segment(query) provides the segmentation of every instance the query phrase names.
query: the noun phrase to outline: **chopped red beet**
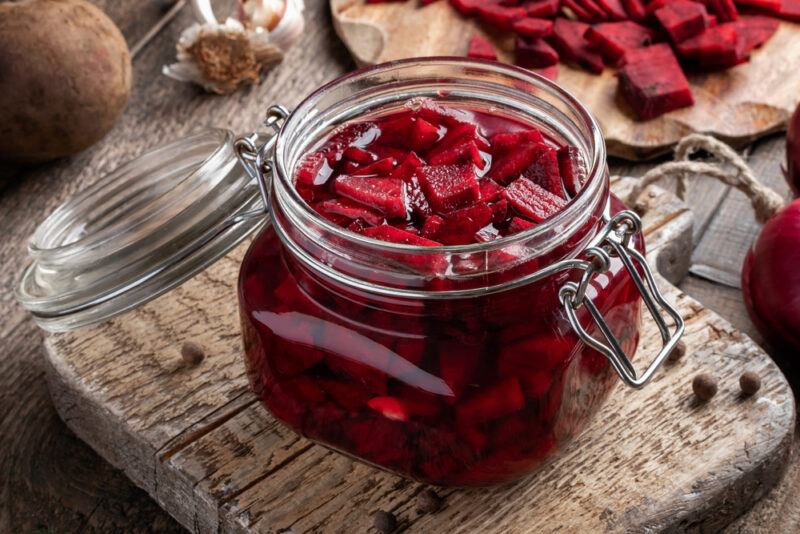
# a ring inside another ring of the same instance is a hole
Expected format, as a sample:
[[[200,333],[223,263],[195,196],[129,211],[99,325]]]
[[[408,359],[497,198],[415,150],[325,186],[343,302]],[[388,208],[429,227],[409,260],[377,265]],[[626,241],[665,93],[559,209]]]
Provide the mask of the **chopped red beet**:
[[[438,213],[447,213],[456,209],[470,205],[479,198],[480,190],[476,177],[474,167],[471,163],[464,165],[443,165],[423,166],[418,168],[417,173],[421,187],[434,211]]]
[[[521,176],[523,172],[535,162],[541,153],[541,144],[533,143],[529,144],[520,145],[517,150],[511,150],[501,154],[500,156],[495,156],[492,166],[486,176],[501,184],[507,184],[515,180]]]
[[[628,17],[625,8],[620,0],[596,0],[600,6],[606,13],[609,20],[618,21],[626,20]]]
[[[625,57],[626,63],[619,73],[620,90],[639,118],[645,120],[651,119],[673,110],[692,105],[694,101],[687,81],[670,47],[664,43],[629,51]]]
[[[589,26],[581,22],[573,21],[563,18],[557,18],[550,39],[562,59],[578,64],[590,72],[597,74],[603,72],[603,60],[599,53],[591,50],[590,45],[584,37]]]
[[[527,17],[513,23],[513,31],[519,35],[532,39],[536,39],[550,35],[552,33],[553,25],[552,21],[546,19]]]
[[[760,16],[741,16],[735,23],[736,32],[738,37],[738,44],[741,48],[741,55],[748,56],[755,49],[763,45],[766,41],[770,39],[778,29],[780,23],[776,20],[771,18]]]
[[[366,236],[394,243],[401,244],[419,246],[441,246],[441,243],[430,240],[392,226],[385,225],[373,227],[365,229],[362,233]]]
[[[447,215],[437,231],[436,236],[436,240],[446,245],[456,245],[473,243],[475,241],[473,235],[492,221],[493,214],[493,210],[486,204],[481,203],[454,211]]]
[[[519,217],[513,217],[509,223],[508,232],[509,234],[513,234],[521,232],[536,226],[536,223],[523,219]]]
[[[577,0],[562,0],[564,7],[570,10],[575,17],[579,20],[585,22],[595,22],[596,20],[593,14],[577,2]]]
[[[527,9],[520,7],[507,7],[496,4],[486,3],[477,8],[477,16],[483,22],[493,27],[506,31],[511,31],[514,22],[527,16]]]
[[[579,150],[576,146],[563,146],[558,151],[557,155],[558,159],[559,171],[565,190],[570,197],[574,197],[583,186],[587,178],[587,171]]]
[[[559,165],[555,149],[550,148],[545,145],[541,145],[539,154],[535,160],[521,175],[525,178],[540,186],[556,196],[563,198],[565,195],[559,171]]]
[[[554,81],[558,78],[559,69],[557,64],[546,67],[531,69],[534,73]]]
[[[381,225],[384,221],[384,216],[379,212],[368,208],[358,203],[345,198],[333,199],[321,202],[317,211],[322,211],[333,214],[341,215],[351,220],[361,219],[369,225],[374,226]]]
[[[642,0],[621,0],[624,7],[630,19],[637,22],[641,22],[646,18],[647,14],[645,7]]]
[[[334,189],[339,194],[380,211],[388,217],[406,217],[406,211],[403,186],[403,182],[397,179],[387,178],[340,176],[334,181]]]
[[[492,60],[497,60],[497,55],[495,50],[491,43],[481,36],[475,34],[470,41],[467,56],[472,58]]]
[[[778,12],[775,14],[782,19],[795,22],[800,22],[800,0],[781,0],[781,6]]]
[[[683,58],[692,59],[705,66],[714,67],[726,67],[734,65],[746,58],[739,55],[745,53],[740,47],[736,25],[732,23],[727,23],[710,28],[698,35],[681,43],[677,46],[678,52]]]
[[[465,16],[471,16],[477,14],[477,9],[485,3],[485,0],[450,0],[450,4],[460,13]]]
[[[656,10],[654,14],[665,31],[667,32],[674,43],[679,43],[704,31],[706,24],[706,11],[705,6],[699,3],[686,0],[675,0],[668,3],[663,7]]]
[[[608,20],[608,16],[603,8],[594,0],[575,0],[578,4],[592,16],[592,20],[596,22],[600,22]]]
[[[364,176],[377,175],[384,176],[389,174],[394,168],[396,161],[391,157],[387,157],[365,166],[357,169],[353,172],[353,176]]]
[[[716,14],[718,21],[723,22],[731,22],[738,19],[738,11],[733,0],[708,0],[708,4],[712,11]]]
[[[543,40],[539,39],[531,41],[521,37],[517,37],[515,41],[515,64],[524,68],[534,69],[547,67],[556,65],[559,59],[558,53],[548,44]]]
[[[510,205],[516,212],[525,217],[536,222],[542,222],[560,211],[566,204],[564,199],[548,191],[536,184],[524,178],[519,178],[506,188],[505,197]]]
[[[528,16],[541,18],[554,16],[558,13],[560,6],[560,0],[535,0],[528,2],[526,2],[521,6],[526,8]]]
[[[599,49],[610,63],[617,64],[623,57],[626,51],[631,49],[640,48],[649,44],[654,40],[655,34],[652,30],[633,21],[602,23],[588,29],[585,36],[587,41]]]
[[[369,164],[376,160],[376,156],[373,154],[363,149],[356,146],[350,146],[344,151],[343,156],[344,158],[361,165]]]

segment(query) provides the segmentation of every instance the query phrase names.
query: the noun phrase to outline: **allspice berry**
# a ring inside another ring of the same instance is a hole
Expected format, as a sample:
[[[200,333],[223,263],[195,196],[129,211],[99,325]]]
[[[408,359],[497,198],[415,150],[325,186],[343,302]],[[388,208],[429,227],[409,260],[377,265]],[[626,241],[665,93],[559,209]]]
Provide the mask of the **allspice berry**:
[[[718,388],[716,379],[708,373],[700,373],[693,378],[692,387],[693,391],[696,397],[702,401],[709,401],[717,392]]]
[[[686,351],[686,347],[685,343],[680,339],[676,345],[667,357],[667,362],[674,363],[681,359],[685,355]]]
[[[376,530],[382,534],[389,534],[395,531],[397,527],[397,519],[392,513],[381,510],[376,512],[373,517],[373,523]]]
[[[199,364],[204,359],[205,355],[202,347],[192,342],[185,342],[181,348],[181,357],[186,364],[194,366]]]
[[[441,507],[442,503],[442,499],[436,492],[431,489],[427,489],[417,496],[417,510],[423,513],[436,513]]]
[[[745,371],[740,377],[739,382],[742,393],[746,396],[752,396],[761,388],[761,380],[759,375],[753,371]]]

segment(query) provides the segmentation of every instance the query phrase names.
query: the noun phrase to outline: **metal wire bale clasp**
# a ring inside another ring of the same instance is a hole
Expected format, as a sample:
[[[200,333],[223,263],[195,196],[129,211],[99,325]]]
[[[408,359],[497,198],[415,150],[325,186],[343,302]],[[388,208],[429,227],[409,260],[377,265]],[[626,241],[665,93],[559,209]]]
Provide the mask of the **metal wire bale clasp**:
[[[640,388],[647,383],[673,349],[684,332],[685,324],[677,310],[665,300],[655,283],[653,275],[644,257],[630,245],[632,237],[641,231],[641,219],[632,211],[622,211],[611,218],[601,232],[597,244],[586,249],[583,253],[589,258],[579,283],[569,282],[563,285],[558,294],[572,327],[584,343],[605,355],[624,382],[633,388]],[[609,271],[611,259],[616,257],[620,259],[640,294],[646,306],[659,329],[662,340],[662,347],[659,353],[640,376],[593,301],[585,296],[593,276]],[[577,310],[584,305],[605,339],[605,343],[590,335],[581,324],[577,316]],[[662,311],[672,319],[673,326],[667,324]]]
[[[278,105],[269,107],[263,124],[272,132],[265,134],[254,133],[237,138],[234,143],[234,147],[238,160],[246,171],[258,184],[264,206],[263,213],[268,213],[270,200],[270,182],[272,174],[272,165],[269,156],[275,144],[283,122],[290,115],[290,111],[283,106]],[[261,139],[265,140],[259,145]]]

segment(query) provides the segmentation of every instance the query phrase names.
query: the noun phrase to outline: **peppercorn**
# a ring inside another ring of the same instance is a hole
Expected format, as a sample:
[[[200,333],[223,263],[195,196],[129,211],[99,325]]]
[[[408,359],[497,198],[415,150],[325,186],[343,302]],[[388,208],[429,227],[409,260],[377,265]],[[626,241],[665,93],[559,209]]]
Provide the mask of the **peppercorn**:
[[[686,347],[685,343],[680,339],[667,357],[667,361],[670,363],[675,363],[685,355],[686,351]]]
[[[391,534],[397,527],[397,520],[393,513],[380,510],[373,515],[373,523],[376,530],[382,534]]]
[[[194,366],[199,364],[205,358],[205,354],[202,348],[198,345],[192,342],[186,342],[182,345],[181,352],[181,357],[186,364]]]
[[[709,401],[717,392],[718,388],[716,379],[708,373],[700,373],[693,378],[692,387],[693,391],[696,397],[702,401]]]
[[[761,388],[761,380],[759,375],[753,371],[745,371],[740,377],[739,382],[742,393],[746,396],[752,396]]]
[[[417,509],[423,513],[434,513],[438,511],[442,504],[442,498],[434,491],[429,488],[418,495],[417,500]]]

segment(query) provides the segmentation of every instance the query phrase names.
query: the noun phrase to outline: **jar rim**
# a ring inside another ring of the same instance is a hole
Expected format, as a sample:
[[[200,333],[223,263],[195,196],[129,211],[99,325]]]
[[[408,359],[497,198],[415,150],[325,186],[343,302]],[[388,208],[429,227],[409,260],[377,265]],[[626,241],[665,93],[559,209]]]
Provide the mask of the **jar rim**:
[[[583,210],[586,200],[597,193],[602,186],[606,168],[606,147],[602,132],[594,116],[574,95],[551,80],[526,69],[493,61],[455,56],[433,56],[422,58],[407,58],[364,67],[339,77],[320,87],[301,101],[286,120],[276,139],[273,168],[285,195],[278,195],[281,200],[289,200],[292,208],[299,209],[316,224],[332,235],[379,251],[428,255],[441,254],[468,254],[498,249],[548,233],[555,227],[574,217]],[[334,89],[370,76],[384,74],[412,67],[436,65],[482,69],[489,73],[508,76],[534,85],[552,94],[578,115],[590,132],[591,144],[591,163],[588,167],[586,183],[561,211],[547,220],[521,232],[482,243],[455,245],[423,246],[389,242],[363,235],[334,224],[317,213],[299,194],[293,184],[293,169],[286,169],[285,155],[289,144],[286,138],[286,132],[290,131],[295,121],[302,120],[314,107],[314,103]],[[273,179],[273,190],[278,186]]]

